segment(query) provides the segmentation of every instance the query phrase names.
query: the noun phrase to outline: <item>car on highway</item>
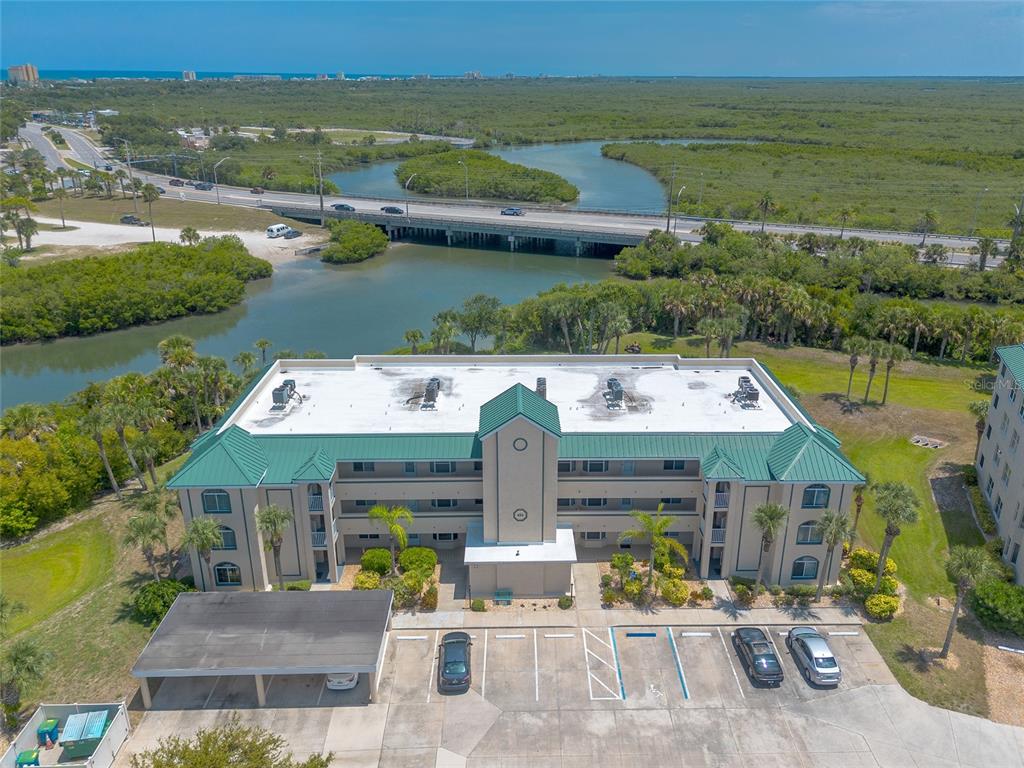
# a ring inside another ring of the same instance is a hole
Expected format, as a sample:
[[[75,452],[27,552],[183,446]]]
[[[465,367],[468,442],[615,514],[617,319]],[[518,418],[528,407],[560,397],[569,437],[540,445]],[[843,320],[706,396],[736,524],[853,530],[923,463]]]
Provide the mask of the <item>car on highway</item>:
[[[186,184],[182,179],[174,178],[169,179],[169,185],[175,187],[182,187]]]
[[[166,194],[167,190],[164,188],[160,186],[155,186],[156,191],[160,194]]]
[[[339,691],[352,690],[358,683],[358,673],[329,673],[326,677],[326,688],[330,690]]]
[[[336,203],[331,206],[334,210],[339,211],[353,212],[356,210],[353,205],[342,203]]]
[[[138,226],[146,226],[149,224],[134,214],[126,214],[120,217],[120,223],[122,224]]]
[[[214,185],[209,182],[198,182],[194,184],[194,189],[204,191],[209,191],[213,189]]]
[[[784,674],[780,661],[770,640],[763,630],[757,627],[740,627],[733,634],[733,642],[739,658],[753,681],[777,686],[781,684],[784,678]]]
[[[815,628],[807,626],[799,626],[791,629],[786,638],[786,644],[794,660],[807,682],[823,686],[838,686],[842,679],[842,673],[838,662],[825,639]]]
[[[250,189],[250,194],[261,195],[265,193],[265,189],[261,187],[257,186]]]
[[[504,216],[521,216],[525,215],[524,209],[517,207],[507,207],[500,210],[500,214]]]
[[[471,682],[471,649],[472,643],[468,633],[460,631],[445,633],[439,646],[438,655],[438,690],[443,693],[462,693],[469,689]]]
[[[396,206],[385,206],[380,208],[381,212],[388,214],[394,214],[401,215],[406,212],[401,208]]]
[[[300,237],[303,233],[300,231],[293,228],[289,228],[284,234],[283,237],[286,239],[294,239]]]
[[[106,164],[103,166],[103,170],[108,172],[113,171],[113,166],[110,164]]]
[[[187,186],[195,187],[199,182],[198,181],[189,179],[189,180],[184,181],[184,185]]]

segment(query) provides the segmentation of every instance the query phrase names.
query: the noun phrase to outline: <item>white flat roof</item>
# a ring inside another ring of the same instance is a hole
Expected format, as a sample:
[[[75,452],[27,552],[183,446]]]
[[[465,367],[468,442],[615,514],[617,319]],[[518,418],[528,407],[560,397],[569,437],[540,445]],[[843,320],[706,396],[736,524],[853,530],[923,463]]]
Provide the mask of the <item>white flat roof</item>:
[[[222,428],[235,424],[255,435],[377,434],[396,433],[472,433],[477,430],[480,406],[517,383],[534,390],[539,376],[547,380],[547,398],[557,405],[563,433],[633,432],[637,433],[780,432],[803,417],[754,360],[691,360],[668,356],[559,356],[519,357],[379,357],[348,360],[281,361],[270,370]],[[741,375],[750,376],[761,393],[756,407],[744,406],[731,400]],[[302,401],[294,397],[285,408],[274,410],[273,390],[291,378]],[[624,407],[610,408],[605,396],[609,377],[618,378],[625,392]],[[423,408],[423,393],[431,376],[440,379],[440,390],[434,408]]]
[[[483,526],[479,523],[471,523],[467,528],[464,564],[502,563],[577,562],[573,528],[569,526],[557,526],[556,531],[556,539],[552,542],[526,543],[517,544],[509,543],[485,543],[482,536]]]

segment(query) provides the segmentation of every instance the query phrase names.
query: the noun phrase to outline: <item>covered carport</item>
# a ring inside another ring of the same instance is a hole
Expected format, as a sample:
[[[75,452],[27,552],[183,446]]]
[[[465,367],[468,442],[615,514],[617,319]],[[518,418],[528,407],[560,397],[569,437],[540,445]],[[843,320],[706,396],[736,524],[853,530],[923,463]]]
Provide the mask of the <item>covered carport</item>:
[[[140,691],[145,708],[152,709],[151,678],[188,678],[253,676],[259,706],[266,706],[265,678],[274,675],[320,675],[349,672],[367,676],[371,702],[375,698],[386,645],[393,595],[389,590],[358,591],[180,593],[135,663],[131,674],[140,680]]]

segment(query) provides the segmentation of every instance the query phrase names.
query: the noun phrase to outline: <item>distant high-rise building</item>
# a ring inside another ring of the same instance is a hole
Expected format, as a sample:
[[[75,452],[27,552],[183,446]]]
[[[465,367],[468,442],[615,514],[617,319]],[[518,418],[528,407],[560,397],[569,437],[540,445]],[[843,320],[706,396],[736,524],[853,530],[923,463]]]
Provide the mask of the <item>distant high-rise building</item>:
[[[26,85],[33,86],[39,84],[39,77],[37,67],[32,64],[19,65],[8,67],[8,77],[11,83],[17,85]]]
[[[344,72],[339,72],[335,75],[337,80],[342,80],[342,81],[346,80],[346,76]]]
[[[480,71],[467,71],[464,75],[464,79],[471,79],[475,80],[482,79],[482,75]]]
[[[191,70],[186,70],[182,72],[182,79],[185,81],[193,81],[197,80],[196,72]]]

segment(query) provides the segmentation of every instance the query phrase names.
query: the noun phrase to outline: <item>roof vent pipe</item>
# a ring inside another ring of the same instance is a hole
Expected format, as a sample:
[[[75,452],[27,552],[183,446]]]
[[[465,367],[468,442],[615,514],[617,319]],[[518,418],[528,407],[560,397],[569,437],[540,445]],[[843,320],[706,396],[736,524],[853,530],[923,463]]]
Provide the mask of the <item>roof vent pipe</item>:
[[[545,399],[547,399],[547,388],[546,377],[538,377],[536,380],[536,394]]]

